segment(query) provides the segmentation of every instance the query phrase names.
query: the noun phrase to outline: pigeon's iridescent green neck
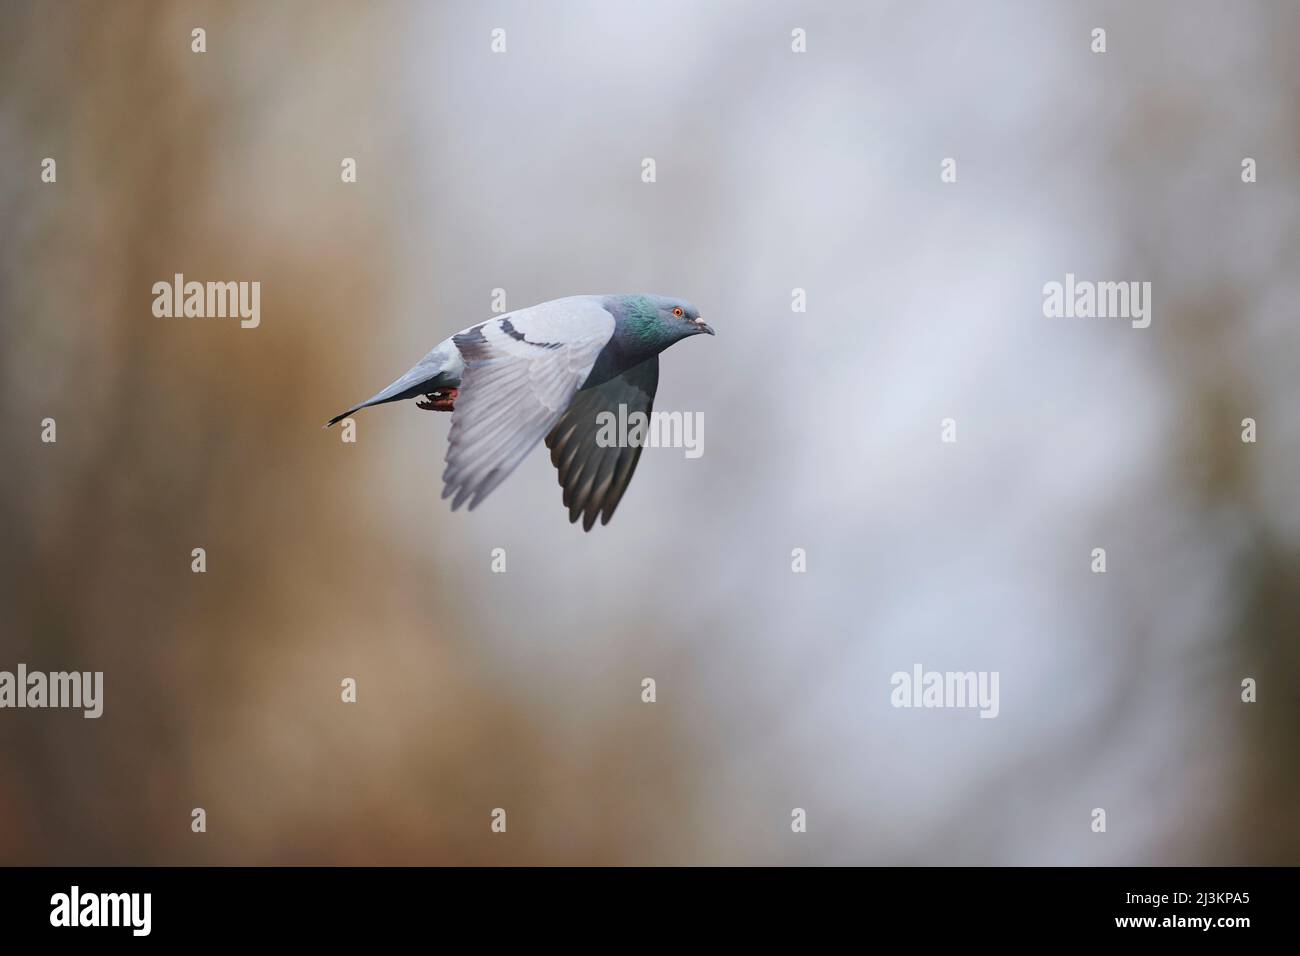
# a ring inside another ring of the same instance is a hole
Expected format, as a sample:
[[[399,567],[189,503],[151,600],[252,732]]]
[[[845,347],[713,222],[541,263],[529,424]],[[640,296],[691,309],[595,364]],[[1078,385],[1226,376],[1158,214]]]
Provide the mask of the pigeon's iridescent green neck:
[[[657,353],[680,337],[680,331],[668,326],[662,320],[658,306],[645,295],[620,296],[616,304],[619,314],[616,318],[620,318],[616,334],[624,347],[637,352],[644,352],[648,355]]]

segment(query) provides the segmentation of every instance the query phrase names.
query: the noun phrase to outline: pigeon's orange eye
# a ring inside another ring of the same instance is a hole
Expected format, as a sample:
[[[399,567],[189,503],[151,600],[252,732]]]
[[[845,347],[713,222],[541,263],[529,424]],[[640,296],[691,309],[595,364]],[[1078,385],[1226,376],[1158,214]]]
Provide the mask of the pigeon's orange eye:
[[[682,317],[684,314],[683,310],[679,307],[673,308],[673,315],[677,317]]]

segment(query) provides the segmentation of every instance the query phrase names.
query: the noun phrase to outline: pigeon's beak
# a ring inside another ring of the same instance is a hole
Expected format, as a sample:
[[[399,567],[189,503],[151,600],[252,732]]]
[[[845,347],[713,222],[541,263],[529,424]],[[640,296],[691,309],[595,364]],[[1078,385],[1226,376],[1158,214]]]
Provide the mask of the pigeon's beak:
[[[700,319],[696,318],[694,322],[699,332],[706,333],[712,335],[716,334],[712,328]]]

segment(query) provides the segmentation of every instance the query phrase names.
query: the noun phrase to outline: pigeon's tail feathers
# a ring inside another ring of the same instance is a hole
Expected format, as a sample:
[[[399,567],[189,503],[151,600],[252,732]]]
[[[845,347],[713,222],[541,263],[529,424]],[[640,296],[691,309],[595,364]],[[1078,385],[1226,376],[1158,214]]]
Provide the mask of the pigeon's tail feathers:
[[[331,418],[323,427],[328,428],[349,417],[359,410],[381,404],[411,398],[424,394],[420,386],[397,394],[387,395],[388,389],[357,405]]]
[[[323,427],[327,428],[350,416],[361,409],[391,402],[415,398],[439,389],[459,387],[463,364],[448,340],[436,347],[417,365],[377,394],[329,420]]]
[[[361,409],[379,403],[372,401],[367,401],[353,407],[335,416],[326,422],[322,427],[328,428],[349,417],[357,411]]]

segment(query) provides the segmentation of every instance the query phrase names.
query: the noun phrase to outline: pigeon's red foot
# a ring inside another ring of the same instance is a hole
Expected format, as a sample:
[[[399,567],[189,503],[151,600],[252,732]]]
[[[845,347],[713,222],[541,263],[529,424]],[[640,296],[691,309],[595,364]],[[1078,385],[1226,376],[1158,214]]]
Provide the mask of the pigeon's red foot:
[[[454,388],[439,389],[424,396],[428,401],[417,401],[417,405],[420,409],[450,412],[454,411],[454,404],[458,396],[458,389]]]

